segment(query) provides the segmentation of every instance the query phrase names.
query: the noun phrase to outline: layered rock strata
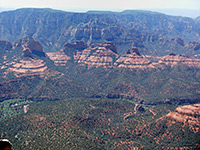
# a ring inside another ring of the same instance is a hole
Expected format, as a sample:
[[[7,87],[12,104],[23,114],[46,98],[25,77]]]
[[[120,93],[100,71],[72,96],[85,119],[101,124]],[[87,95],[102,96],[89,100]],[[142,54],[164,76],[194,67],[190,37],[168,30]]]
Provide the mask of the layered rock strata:
[[[94,67],[113,68],[120,67],[118,68],[143,69],[162,68],[165,66],[174,67],[180,65],[182,65],[190,67],[200,68],[200,59],[195,58],[190,56],[181,55],[177,55],[173,53],[170,54],[162,57],[156,57],[155,61],[151,61],[152,57],[141,55],[138,48],[134,47],[132,47],[132,49],[127,51],[125,55],[119,55],[115,46],[112,42],[103,43],[96,46],[92,45],[91,46],[84,49],[82,48],[86,46],[83,42],[79,42],[79,44],[75,43],[70,45],[71,44],[66,44],[62,50],[58,52],[51,53],[47,53],[50,59],[54,61],[55,65],[60,66],[58,65],[64,66],[67,62],[69,60],[73,60],[76,64],[90,68]],[[72,49],[68,48],[72,46]],[[79,45],[78,47],[77,49],[77,45]]]
[[[110,49],[105,48],[107,47],[101,46],[97,46],[99,47],[90,48],[86,49],[81,52],[77,52],[75,56],[74,54],[74,58],[75,62],[83,66],[83,65],[87,65],[88,68],[94,67],[98,67],[109,68],[113,67],[113,63],[115,60],[119,55],[114,52]]]
[[[18,76],[20,74],[45,74],[48,69],[45,62],[42,60],[28,59],[30,60],[20,60],[20,61],[15,63],[15,62],[12,63],[8,70],[11,71],[15,72],[15,75]]]
[[[53,61],[56,66],[65,66],[68,60],[72,58],[68,56],[62,51],[60,51],[58,52],[46,53],[49,58]]]
[[[193,67],[200,68],[200,59],[195,59],[197,58],[182,55],[178,55],[171,53],[173,54],[166,55],[168,56],[161,57],[159,63],[167,65],[173,67],[179,65],[184,65],[189,67]]]
[[[187,105],[179,107],[176,108],[175,112],[171,112],[166,115],[166,117],[171,118],[169,119],[175,120],[184,124],[184,125],[188,123],[191,128],[196,132],[198,132],[200,127],[200,104],[195,104],[193,105]]]
[[[136,53],[131,53],[133,54],[127,54],[123,55],[117,59],[116,63],[115,61],[115,66],[116,66],[120,68],[138,68],[142,69],[149,68],[154,68],[154,65],[147,59],[142,56],[137,55]]]

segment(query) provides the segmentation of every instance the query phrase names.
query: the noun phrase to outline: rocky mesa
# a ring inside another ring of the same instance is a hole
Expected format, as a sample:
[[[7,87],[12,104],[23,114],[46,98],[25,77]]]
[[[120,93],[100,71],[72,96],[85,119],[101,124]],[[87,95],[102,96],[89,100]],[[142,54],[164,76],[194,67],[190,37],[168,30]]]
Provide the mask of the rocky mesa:
[[[149,69],[158,68],[162,69],[165,66],[173,67],[182,65],[183,66],[193,67],[196,68],[200,68],[200,59],[194,58],[194,57],[171,53],[165,56],[161,57],[156,56],[141,55],[140,52],[139,48],[135,47],[132,47],[131,50],[127,50],[126,54],[122,55],[118,54],[117,49],[114,43],[112,42],[105,42],[101,44],[96,45],[92,44],[89,46],[85,43],[82,41],[76,41],[76,42],[72,44],[70,43],[66,43],[62,49],[58,52],[54,52],[48,53],[47,54],[52,61],[54,61],[54,64],[58,66],[60,65],[63,66],[70,60],[74,62],[76,64],[82,66],[84,66],[89,69],[90,68],[96,68],[100,67],[107,68],[118,68],[141,69]],[[155,57],[156,59],[152,61],[152,60]]]
[[[30,36],[26,36],[26,37],[20,39],[15,42],[14,41],[13,48],[13,49],[21,47],[23,48],[23,56],[26,57],[33,57],[33,54],[40,56],[45,56],[45,53],[43,52],[43,48],[40,42],[38,41],[37,41],[31,37]]]
[[[29,36],[17,40],[12,46],[12,50],[10,43],[6,41],[1,41],[1,47],[5,50],[0,50],[3,52],[1,64],[1,68],[4,72],[4,78],[12,71],[16,77],[17,76],[28,74],[39,74],[43,75],[48,74],[59,74],[58,71],[52,71],[52,67],[55,66],[54,68],[61,66],[67,68],[67,63],[72,63],[76,66],[82,66],[88,69],[101,67],[106,69],[111,68],[122,68],[147,70],[156,69],[162,69],[167,66],[172,67],[180,66],[184,66],[196,68],[200,68],[200,59],[194,58],[194,57],[171,53],[168,55],[161,57],[155,56],[141,55],[139,47],[133,47],[127,50],[126,54],[120,55],[118,52],[117,48],[113,42],[105,42],[101,44],[94,45],[94,44],[89,45],[82,41],[77,41],[74,43],[66,43],[60,51],[54,52],[45,53],[41,44],[33,38]],[[182,41],[176,40],[180,42]]]
[[[18,77],[24,75],[37,75],[46,76],[58,74],[58,72],[53,70],[47,66],[49,65],[48,57],[46,57],[46,53],[43,50],[43,48],[39,41],[37,41],[33,38],[29,36],[26,36],[14,42],[13,45],[9,42],[5,41],[1,41],[0,44],[1,47],[4,52],[2,56],[1,67],[3,74],[3,78],[7,78],[7,76],[12,74],[13,77]]]
[[[200,104],[196,104],[192,105],[187,105],[179,107],[178,106],[174,112],[171,112],[169,113],[165,116],[171,119],[171,122],[172,124],[174,119],[175,120],[179,122],[183,123],[183,125],[186,125],[188,123],[191,128],[192,128],[194,132],[198,132],[200,128]]]

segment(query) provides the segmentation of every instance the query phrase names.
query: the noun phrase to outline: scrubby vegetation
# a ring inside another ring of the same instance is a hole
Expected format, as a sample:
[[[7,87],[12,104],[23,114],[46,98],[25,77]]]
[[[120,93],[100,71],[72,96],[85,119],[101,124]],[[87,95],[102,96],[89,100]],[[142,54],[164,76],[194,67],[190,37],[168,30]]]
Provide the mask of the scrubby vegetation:
[[[151,104],[153,105],[165,103],[172,104],[198,103],[200,95],[199,94],[200,82],[199,78],[200,70],[196,68],[186,67],[167,67],[161,70],[159,69],[145,70],[131,69],[123,69],[117,68],[113,69],[95,68],[88,70],[82,67],[76,66],[69,69],[64,76],[43,78],[37,75],[18,78],[5,82],[1,82],[0,91],[0,99],[3,100],[13,98],[25,98],[30,99],[36,101],[40,100],[57,99],[62,99],[74,97],[87,97],[116,98],[123,98],[137,101],[138,103]]]
[[[2,121],[13,117],[19,115],[23,112],[24,112],[24,106],[25,106],[30,103],[32,102],[21,99],[10,99],[12,100],[8,100],[1,102],[0,103],[0,121]]]
[[[0,41],[0,138],[8,138],[13,144],[14,149],[25,150],[34,149],[38,150],[49,149],[55,150],[78,149],[110,149],[117,150],[136,149],[200,149],[199,113],[186,113],[182,107],[181,112],[177,112],[177,106],[182,105],[200,103],[200,59],[200,50],[198,20],[181,17],[174,17],[152,12],[144,11],[103,12],[72,13],[48,9],[21,9],[0,13],[0,24],[2,31],[0,35],[0,39],[14,41],[18,38],[27,35],[13,43],[6,41]],[[50,51],[58,51],[54,53],[44,53]],[[198,111],[200,107],[194,105],[189,108],[199,107]]]
[[[53,149],[122,149],[131,149],[135,148],[144,149],[165,149],[170,147],[179,148],[187,147],[190,148],[198,147],[200,136],[199,131],[195,133],[186,125],[183,127],[181,123],[177,122],[171,125],[169,125],[165,119],[159,119],[169,112],[174,110],[177,106],[166,105],[159,105],[151,107],[149,106],[144,109],[139,108],[144,106],[136,104],[135,102],[125,99],[121,100],[105,99],[70,98],[64,100],[52,101],[34,102],[30,104],[28,112],[23,114],[21,109],[15,110],[20,113],[10,116],[0,121],[1,125],[0,132],[1,138],[9,138],[13,144],[14,149]],[[13,105],[16,101],[16,100],[9,100],[10,104]],[[24,101],[17,100],[17,103],[24,103]],[[3,105],[4,101],[0,104]]]

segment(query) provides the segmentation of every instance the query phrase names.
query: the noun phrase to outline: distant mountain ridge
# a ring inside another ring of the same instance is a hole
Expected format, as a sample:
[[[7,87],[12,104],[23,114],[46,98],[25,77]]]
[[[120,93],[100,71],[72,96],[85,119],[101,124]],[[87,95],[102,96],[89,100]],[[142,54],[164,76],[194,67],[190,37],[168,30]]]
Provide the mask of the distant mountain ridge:
[[[75,13],[49,9],[21,9],[0,13],[0,125],[0,138],[6,138],[13,142],[13,149],[111,149],[115,150],[122,149],[200,149],[200,49],[199,29],[200,18],[193,19],[184,17],[175,17],[148,11],[135,11],[129,10],[121,12],[99,12]]]
[[[145,11],[137,11],[129,10],[117,13],[113,12],[98,12],[76,13],[60,11],[61,10],[27,8],[0,13],[0,39],[5,39],[0,41],[0,64],[1,68],[0,75],[0,100],[20,97],[34,100],[47,99],[62,99],[68,97],[95,97],[122,98],[133,99],[139,103],[153,104],[164,103],[183,103],[187,102],[191,103],[199,101],[199,79],[200,61],[199,23],[199,19],[193,19],[185,17],[180,17],[168,16],[160,13]]]
[[[169,16],[164,14],[148,11],[129,10],[121,12],[111,12],[91,11],[84,13],[76,13],[50,9],[41,9],[28,8],[24,9],[20,9],[12,11],[0,12],[0,40],[8,40],[12,42],[24,36],[29,35],[40,41],[44,47],[44,51],[57,51],[67,42],[72,43],[78,40],[85,41],[88,45],[93,44],[101,43],[105,41],[110,41],[114,42],[118,49],[120,54],[125,53],[127,49],[133,46],[141,45],[141,53],[145,54],[154,53],[155,42],[159,42],[159,39],[163,39],[167,42],[174,38],[179,37],[186,43],[191,41],[200,42],[200,31],[199,18],[195,19],[184,17]],[[157,52],[157,55],[166,55],[164,47],[166,47],[163,45],[160,52]],[[172,45],[170,49],[174,50],[177,48]],[[151,40],[145,40],[147,39],[153,39]]]

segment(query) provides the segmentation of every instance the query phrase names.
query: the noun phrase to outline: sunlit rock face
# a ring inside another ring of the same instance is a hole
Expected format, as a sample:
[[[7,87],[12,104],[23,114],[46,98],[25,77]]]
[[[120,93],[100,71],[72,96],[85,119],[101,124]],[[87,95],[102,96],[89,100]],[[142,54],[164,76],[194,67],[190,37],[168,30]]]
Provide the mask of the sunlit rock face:
[[[1,68],[5,79],[11,74],[12,77],[17,77],[27,75],[34,75],[49,76],[53,76],[56,74],[60,74],[56,71],[54,71],[50,68],[48,66],[52,62],[46,62],[50,60],[49,59],[46,54],[46,53],[43,52],[43,48],[39,41],[37,41],[33,38],[29,36],[27,36],[18,40],[11,45],[11,43],[6,41],[1,41],[0,43],[0,47],[4,48],[3,49],[2,51]]]
[[[112,43],[103,43],[105,44],[100,44],[97,46],[93,46],[86,49],[81,52],[77,52],[74,56],[74,61],[80,65],[87,66],[88,68],[95,67],[99,67],[108,68],[113,67],[113,65],[114,61],[120,56],[117,53],[117,51],[115,45]]]
[[[120,68],[141,69],[164,68],[164,66],[174,67],[179,65],[191,67],[200,68],[200,60],[194,57],[177,54],[171,53],[168,55],[161,57],[144,55],[141,55],[140,52],[139,48],[135,47],[131,47],[133,48],[127,50],[126,54],[122,55],[118,54],[117,48],[113,42],[105,42],[101,44],[96,45],[92,44],[89,46],[85,43],[81,41],[78,41],[74,43],[66,43],[63,48],[58,52],[47,53],[50,59],[54,61],[55,65],[60,66],[58,65],[64,66],[70,60],[79,65],[88,67],[88,69],[93,67],[98,68],[96,67],[111,68],[116,68],[116,67]],[[177,38],[176,40],[180,42]]]
[[[43,74],[47,73],[46,71],[48,70],[45,62],[42,60],[28,59],[30,60],[21,60],[17,63],[13,63],[11,67],[10,66],[9,71],[11,71],[15,72],[16,75],[23,74]]]
[[[179,65],[187,65],[185,66],[200,68],[200,60],[193,57],[186,56],[182,55],[177,55],[172,53],[166,56],[162,57],[161,58],[159,62],[160,63],[164,63],[162,64],[168,65],[172,67]]]
[[[166,115],[167,118],[168,116],[170,119],[175,120],[179,122],[183,123],[183,125],[189,124],[190,128],[192,128],[194,132],[198,132],[200,127],[200,104],[196,104],[192,105],[187,105],[179,107],[178,106],[174,112],[171,112]],[[171,122],[172,124],[174,123],[172,122]]]
[[[54,64],[57,66],[65,66],[67,62],[67,61],[71,59],[71,57],[67,56],[63,51],[60,51],[56,52],[46,53],[48,57],[52,60],[53,60]]]

